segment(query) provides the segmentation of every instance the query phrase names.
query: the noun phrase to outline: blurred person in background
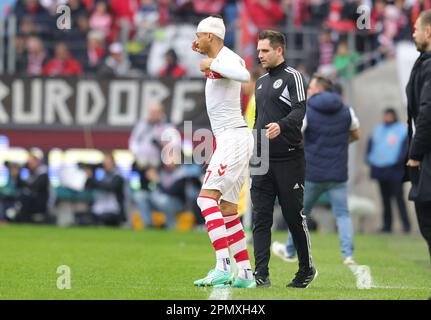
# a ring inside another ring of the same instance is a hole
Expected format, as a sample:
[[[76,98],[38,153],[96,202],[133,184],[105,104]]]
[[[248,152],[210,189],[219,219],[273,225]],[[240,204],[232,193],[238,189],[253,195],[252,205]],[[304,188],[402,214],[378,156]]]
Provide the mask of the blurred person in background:
[[[133,193],[133,199],[137,206],[145,226],[152,227],[152,209],[148,204],[151,191],[155,190],[159,181],[159,171],[162,163],[161,154],[164,142],[162,136],[175,138],[176,129],[173,125],[167,122],[164,107],[161,103],[154,103],[148,106],[148,116],[138,122],[133,129],[129,141],[129,151],[133,154],[135,161],[132,166],[132,170],[138,173],[140,178],[141,189]],[[180,147],[182,142],[176,141],[175,143]]]
[[[117,43],[112,43],[109,47],[109,54],[108,56],[98,69],[98,73],[100,76],[109,77],[127,76],[130,75],[131,69],[131,64],[129,60],[125,57],[124,53],[124,49],[121,43],[115,42]]]
[[[51,16],[48,10],[43,7],[39,2],[39,0],[17,0],[13,12],[16,16],[18,24],[20,26],[22,19],[28,19],[33,21],[35,26],[34,31],[40,33],[47,33],[51,31],[55,26],[55,20],[54,16]]]
[[[85,168],[88,178],[85,185],[86,189],[94,191],[94,198],[91,205],[91,213],[94,219],[96,225],[119,226],[123,222],[127,221],[125,203],[126,198],[125,187],[125,181],[116,166],[112,153],[105,153],[102,166],[103,172],[103,176],[101,179],[97,179],[93,168],[89,166]]]
[[[177,54],[174,49],[169,49],[165,54],[165,64],[160,71],[159,74],[160,77],[181,78],[187,74],[187,69],[184,67],[179,63]]]
[[[348,80],[355,76],[357,68],[356,65],[360,58],[358,53],[355,51],[351,52],[348,47],[347,41],[343,40],[338,44],[336,54],[335,54],[333,63],[337,74],[340,78],[344,80]]]
[[[139,0],[139,8],[134,17],[134,21],[137,31],[136,39],[142,42],[144,46],[148,45],[152,41],[153,37],[153,32],[159,24],[159,10],[158,6],[157,1],[151,0]]]
[[[2,222],[6,222],[7,212],[10,209],[14,211],[15,205],[17,199],[19,194],[19,190],[21,165],[10,161],[6,161],[5,165],[8,171],[8,178],[6,183],[7,184],[0,188],[0,225]]]
[[[26,53],[27,51],[26,60],[26,74],[32,76],[37,76],[42,74],[43,65],[47,62],[48,57],[44,45],[42,41],[39,37],[34,36],[30,36],[27,40],[26,45]]]
[[[92,30],[101,32],[104,39],[107,40],[110,34],[112,23],[112,17],[108,11],[107,3],[104,1],[98,1],[95,5],[95,9],[90,18],[90,26]]]
[[[201,185],[200,179],[201,173],[201,168],[197,165],[189,165],[181,164],[181,159],[173,157],[169,159],[164,159],[163,164],[158,174],[153,178],[157,186],[154,190],[149,193],[149,197],[142,198],[141,201],[145,201],[145,205],[141,202],[141,207],[144,205],[151,211],[155,210],[163,212],[166,217],[165,227],[169,229],[174,229],[176,225],[175,214],[184,210],[192,203],[194,203],[199,193]],[[201,212],[196,205],[191,205],[195,215]]]
[[[16,222],[26,223],[35,222],[49,222],[48,202],[50,195],[50,185],[48,175],[48,168],[43,162],[43,154],[38,150],[32,150],[31,149],[26,167],[29,171],[29,177],[25,179],[18,178],[18,182],[17,186],[19,190],[17,201],[15,207],[16,211],[16,215],[12,220]]]
[[[398,116],[396,112],[393,108],[386,108],[383,114],[383,123],[374,128],[368,142],[367,155],[367,162],[370,166],[371,170],[371,178],[378,180],[383,207],[383,225],[380,232],[392,232],[392,210],[391,201],[394,197],[397,203],[404,232],[409,233],[411,228],[407,212],[403,188],[403,180],[405,164],[408,148],[407,126],[398,121]]]
[[[95,73],[102,62],[106,52],[105,41],[104,35],[101,31],[97,30],[93,30],[88,33],[87,40],[86,61],[84,65],[85,71],[88,73]]]
[[[55,56],[43,67],[42,71],[42,75],[47,76],[77,76],[82,74],[82,68],[80,63],[76,59],[72,57],[70,51],[65,43],[57,43],[55,47]]]
[[[307,93],[308,99],[306,113],[302,128],[304,135],[304,145],[307,167],[305,178],[304,191],[304,207],[303,212],[305,216],[309,216],[313,208],[323,193],[327,192],[336,221],[339,237],[340,246],[344,264],[354,264],[353,253],[354,253],[353,226],[347,202],[348,196],[347,188],[348,172],[348,144],[359,139],[359,121],[352,108],[348,107],[343,103],[341,95],[334,91],[334,86],[330,78],[315,74],[310,83]],[[286,246],[276,241],[272,246],[272,252],[289,263],[297,260],[292,236],[290,232]]]
[[[325,76],[332,77],[335,73],[335,68],[333,64],[334,54],[334,44],[331,37],[331,29],[324,29],[319,35],[319,63],[317,72]]]
[[[429,253],[431,259],[431,151],[431,10],[426,10],[421,13],[415,23],[413,38],[420,55],[414,64],[406,90],[408,105],[408,119],[409,149],[407,165],[410,180],[413,184],[409,194],[409,200],[415,201],[415,206],[420,232],[425,239],[428,245]]]

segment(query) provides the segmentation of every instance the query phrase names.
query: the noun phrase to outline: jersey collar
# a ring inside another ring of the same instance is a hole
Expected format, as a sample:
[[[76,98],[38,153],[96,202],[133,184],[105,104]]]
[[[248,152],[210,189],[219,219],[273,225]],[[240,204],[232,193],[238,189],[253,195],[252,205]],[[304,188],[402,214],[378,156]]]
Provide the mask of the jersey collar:
[[[287,65],[285,61],[282,62],[282,63],[275,67],[270,69],[268,69],[269,74],[272,76],[272,75],[276,75],[283,71],[286,67],[287,69]]]

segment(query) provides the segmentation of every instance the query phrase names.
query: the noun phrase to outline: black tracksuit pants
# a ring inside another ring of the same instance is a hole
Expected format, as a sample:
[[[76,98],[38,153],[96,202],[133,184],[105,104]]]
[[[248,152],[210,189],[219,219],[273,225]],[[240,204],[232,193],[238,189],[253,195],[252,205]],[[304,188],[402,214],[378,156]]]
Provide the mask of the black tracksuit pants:
[[[384,210],[383,219],[383,231],[392,231],[392,210],[391,199],[394,197],[396,200],[398,206],[399,212],[403,227],[404,232],[409,232],[411,228],[410,223],[407,212],[406,205],[404,198],[403,186],[402,182],[392,181],[379,181],[379,185],[383,203]]]
[[[429,253],[431,259],[431,202],[423,202],[415,201],[415,207],[420,231],[422,235],[426,241],[428,245]]]
[[[270,258],[271,234],[271,229],[273,222],[273,213],[275,198],[278,197],[284,218],[292,235],[298,255],[299,265],[300,269],[309,269],[312,265],[309,235],[305,218],[303,215],[303,200],[305,169],[305,162],[303,150],[295,150],[296,155],[292,159],[281,161],[276,161],[270,160],[268,173],[264,175],[256,175],[252,177],[251,196],[253,207],[253,240],[256,271],[256,276],[265,277],[269,275],[268,265]]]

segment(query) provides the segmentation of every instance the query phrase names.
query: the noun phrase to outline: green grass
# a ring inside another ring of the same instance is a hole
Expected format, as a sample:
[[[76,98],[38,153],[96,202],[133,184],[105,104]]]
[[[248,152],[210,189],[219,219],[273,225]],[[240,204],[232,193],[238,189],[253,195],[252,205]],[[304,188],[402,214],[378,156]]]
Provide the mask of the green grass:
[[[198,288],[191,286],[194,280],[204,275],[214,265],[214,255],[206,233],[185,233],[162,231],[143,231],[139,232],[123,229],[72,228],[64,229],[43,226],[8,226],[0,226],[0,299],[208,299],[212,292],[212,288]],[[341,263],[337,235],[315,234],[311,235],[313,259],[320,273],[317,279],[307,290],[289,289],[285,287],[296,271],[296,264],[285,263],[277,257],[272,257],[270,267],[272,287],[268,289],[235,289],[230,292],[230,299],[428,299],[431,295],[431,269],[425,242],[418,236],[401,236],[357,235],[355,239],[357,263],[370,266],[375,287],[367,290],[357,290],[355,277],[348,267]],[[60,264],[71,267],[72,288],[68,290],[57,290],[57,268]],[[273,238],[280,241],[285,240],[285,234],[277,231]]]

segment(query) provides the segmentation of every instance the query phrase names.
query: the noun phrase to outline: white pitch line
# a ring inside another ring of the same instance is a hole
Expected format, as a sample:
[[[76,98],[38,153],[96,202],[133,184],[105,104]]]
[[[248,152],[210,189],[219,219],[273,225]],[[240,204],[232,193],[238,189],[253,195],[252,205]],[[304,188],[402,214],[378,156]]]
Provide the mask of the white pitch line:
[[[390,289],[413,290],[431,290],[431,288],[422,287],[400,286],[386,286],[374,284],[372,279],[370,267],[366,265],[361,265],[353,264],[348,266],[356,278],[356,287],[359,289],[369,289],[373,288],[380,289]]]
[[[230,300],[231,298],[231,289],[229,288],[213,288],[209,297],[208,300]]]
[[[370,267],[366,265],[362,265],[352,264],[353,265],[348,265],[349,268],[355,276],[356,278],[356,287],[359,289],[369,289],[376,286],[373,285],[373,284]]]
[[[419,287],[401,286],[388,286],[374,285],[371,287],[378,289],[393,289],[410,290],[431,290],[431,288],[423,287]]]

